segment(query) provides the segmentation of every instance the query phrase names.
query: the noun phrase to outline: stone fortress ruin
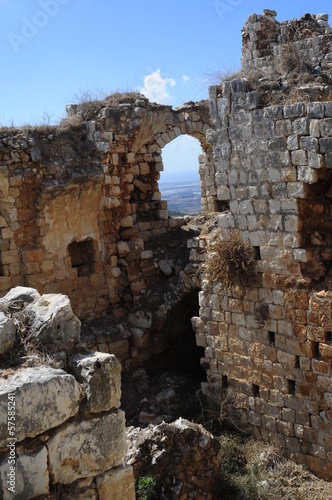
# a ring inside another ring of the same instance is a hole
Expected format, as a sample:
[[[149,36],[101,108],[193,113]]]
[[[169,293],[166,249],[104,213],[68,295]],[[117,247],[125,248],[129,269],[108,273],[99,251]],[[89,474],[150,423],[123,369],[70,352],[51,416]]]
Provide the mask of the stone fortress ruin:
[[[17,444],[22,472],[20,481],[32,499],[78,480],[89,489],[92,498],[106,498],[111,488],[134,499],[132,469],[121,464],[125,452],[124,415],[120,408],[120,364],[124,374],[187,348],[187,333],[171,330],[185,312],[191,317],[197,347],[202,349],[201,363],[208,376],[201,389],[216,408],[227,399],[228,418],[239,427],[283,448],[287,454],[325,479],[332,480],[332,392],[331,371],[332,349],[332,292],[331,287],[332,229],[332,34],[327,15],[307,15],[291,21],[278,22],[274,11],[265,10],[263,15],[250,15],[242,31],[243,49],[241,73],[209,89],[209,100],[176,107],[153,104],[140,94],[113,95],[104,101],[67,106],[67,118],[60,126],[1,131],[0,138],[0,287],[3,309],[1,355],[14,347],[18,323],[13,316],[17,302],[37,333],[39,324],[52,323],[45,310],[52,305],[61,318],[41,337],[57,357],[58,368],[30,367],[8,376],[0,392],[2,424],[9,394],[14,390],[28,398],[34,384],[51,394],[63,394],[52,414],[37,395],[28,415],[49,415],[41,421],[31,419],[31,426],[19,435]],[[203,151],[199,158],[202,209],[208,228],[200,232],[200,225],[181,218],[168,218],[167,203],[161,199],[158,183],[162,169],[162,148],[182,133],[198,138]],[[244,291],[234,286],[225,292],[216,282],[205,279],[204,263],[214,258],[210,250],[213,238],[230,238],[234,232],[255,250],[257,274]],[[79,453],[86,432],[93,436],[95,449],[102,449],[105,460],[95,460],[94,454],[85,443],[87,459],[83,466]],[[1,477],[3,482],[6,460],[6,429],[3,428]],[[26,408],[17,404],[17,422],[27,422]],[[60,345],[70,331],[72,343],[62,349]],[[323,62],[320,74],[309,74],[319,61]],[[59,451],[59,442],[70,441],[72,446]],[[109,437],[107,450],[98,435]],[[71,304],[57,294],[68,295]]]

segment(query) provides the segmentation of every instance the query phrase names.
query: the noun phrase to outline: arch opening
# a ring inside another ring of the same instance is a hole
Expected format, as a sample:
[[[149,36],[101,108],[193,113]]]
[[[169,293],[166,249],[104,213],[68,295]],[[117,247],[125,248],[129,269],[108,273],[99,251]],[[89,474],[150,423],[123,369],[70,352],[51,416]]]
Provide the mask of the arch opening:
[[[201,198],[199,164],[199,159],[202,154],[202,148],[198,139],[188,135],[180,135],[165,146],[162,150],[162,158],[164,169],[160,176],[159,187],[161,194],[163,200],[167,201],[168,215],[195,215],[200,214],[202,209]]]

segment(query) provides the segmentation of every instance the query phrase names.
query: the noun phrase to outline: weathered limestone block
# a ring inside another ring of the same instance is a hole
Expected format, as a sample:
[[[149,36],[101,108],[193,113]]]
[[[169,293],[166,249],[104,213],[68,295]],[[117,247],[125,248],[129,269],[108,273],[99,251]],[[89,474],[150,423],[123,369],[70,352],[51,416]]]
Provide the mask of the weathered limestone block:
[[[47,345],[50,350],[54,352],[60,350],[71,351],[80,338],[80,332],[81,322],[73,313],[69,299],[66,295],[56,294],[45,294],[26,307],[25,312],[31,319],[31,329],[39,342],[44,345]]]
[[[121,396],[121,367],[120,363],[114,355],[97,352],[90,352],[86,354],[79,354],[72,356],[69,362],[69,369],[80,382],[84,384],[85,388],[86,400],[82,403],[83,411],[88,413],[92,412],[95,413],[109,410],[112,408],[119,408]]]
[[[19,302],[23,304],[25,302],[30,303],[39,298],[40,294],[34,288],[18,286],[11,289],[0,301],[0,305],[10,304],[14,302]]]
[[[40,495],[44,495],[49,493],[49,476],[47,466],[47,450],[44,445],[40,450],[35,453],[30,453],[18,452],[16,458],[15,481],[15,495],[12,491],[7,489],[12,485],[6,481],[11,477],[7,475],[10,473],[10,465],[7,458],[0,466],[0,475],[2,486],[0,490],[0,494],[3,500],[11,500],[14,498],[17,500],[28,500],[36,497]]]
[[[99,497],[99,500],[135,500],[135,487],[132,467],[120,466],[106,473],[101,477],[96,479]]]
[[[15,343],[16,337],[16,328],[12,320],[6,316],[3,312],[0,312],[0,355],[2,355],[9,351],[13,347]]]
[[[28,368],[8,380],[1,380],[0,395],[0,446],[6,446],[7,428],[8,394],[15,393],[15,407],[16,429],[15,436],[19,442],[28,437],[33,437],[51,428],[58,426],[77,413],[79,406],[79,386],[74,377],[61,370],[43,366],[38,368]]]
[[[116,412],[102,417],[86,421],[70,423],[57,433],[47,444],[49,452],[49,467],[55,483],[67,484],[84,477],[91,477],[106,471],[121,464],[126,448],[125,423],[125,415],[121,410],[117,410]]]

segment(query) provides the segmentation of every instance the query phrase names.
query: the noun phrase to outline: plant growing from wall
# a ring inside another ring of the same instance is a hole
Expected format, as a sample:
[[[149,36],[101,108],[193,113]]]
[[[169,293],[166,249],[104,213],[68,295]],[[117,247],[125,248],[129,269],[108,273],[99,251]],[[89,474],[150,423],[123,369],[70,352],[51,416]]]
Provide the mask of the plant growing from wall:
[[[248,243],[242,241],[241,236],[239,231],[233,230],[228,236],[224,237],[220,233],[216,233],[216,237],[213,239],[208,247],[208,256],[206,261],[203,266],[204,270],[204,278],[209,281],[220,284],[221,290],[224,294],[229,291],[238,287],[243,294],[246,287],[250,285],[256,274],[256,257],[254,248]]]

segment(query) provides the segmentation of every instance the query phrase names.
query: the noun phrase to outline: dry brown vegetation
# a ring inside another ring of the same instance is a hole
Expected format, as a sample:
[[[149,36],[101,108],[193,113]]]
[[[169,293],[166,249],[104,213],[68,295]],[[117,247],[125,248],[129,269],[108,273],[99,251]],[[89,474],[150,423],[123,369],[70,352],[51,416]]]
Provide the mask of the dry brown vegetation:
[[[326,62],[324,63],[322,72],[318,75],[311,75],[312,65],[303,56],[294,43],[288,42],[283,45],[281,62],[280,67],[273,69],[266,71],[256,68],[242,70],[224,69],[206,74],[212,84],[220,84],[239,78],[245,78],[248,82],[248,91],[258,91],[260,98],[260,106],[264,107],[273,104],[280,104],[287,105],[302,102],[307,103],[313,101],[323,101],[328,98],[324,93],[324,87],[332,85],[332,65]],[[280,77],[284,87],[281,89],[277,82]]]
[[[250,244],[242,241],[239,231],[234,230],[227,236],[223,236],[217,231],[208,248],[208,257],[204,265],[204,276],[207,280],[215,283],[219,283],[224,293],[237,286],[242,292],[247,287],[254,278],[256,274],[256,257],[254,248]]]
[[[318,478],[309,472],[305,467],[296,464],[284,456],[281,451],[272,445],[255,439],[232,434],[223,434],[220,438],[221,449],[219,456],[221,471],[221,492],[223,500],[234,500],[238,499],[249,500],[327,500],[332,498],[332,484]]]
[[[116,106],[123,103],[132,102],[136,99],[138,92],[129,92],[131,91],[122,92],[116,91],[109,94],[103,91],[94,92],[84,91],[74,96],[74,100],[78,107],[78,116],[83,120],[90,120],[95,119],[102,109],[107,106]]]
[[[2,303],[1,310],[6,316],[11,318],[16,328],[16,340],[14,346],[9,352],[0,357],[0,377],[6,378],[19,368],[19,369],[33,366],[37,366],[45,364],[49,366],[56,366],[56,362],[43,346],[41,346],[35,336],[30,324],[31,318],[23,311],[24,303],[21,301],[14,301],[8,305]]]

